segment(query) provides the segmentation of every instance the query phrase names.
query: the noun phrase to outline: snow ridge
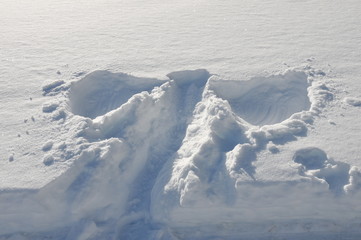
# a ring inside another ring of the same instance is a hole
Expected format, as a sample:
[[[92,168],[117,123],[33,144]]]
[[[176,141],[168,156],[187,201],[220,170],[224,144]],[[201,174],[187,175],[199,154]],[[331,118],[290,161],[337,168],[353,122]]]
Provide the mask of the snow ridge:
[[[305,136],[324,106],[333,99],[333,94],[325,85],[317,84],[317,77],[324,78],[324,73],[311,69],[291,70],[277,75],[253,78],[248,81],[235,81],[223,80],[203,69],[171,72],[167,81],[149,78],[140,78],[121,73],[113,73],[106,71],[95,71],[70,84],[58,81],[43,88],[45,95],[55,95],[60,92],[68,94],[69,100],[67,105],[52,102],[43,106],[43,114],[53,114],[52,120],[61,124],[74,126],[71,132],[64,132],[65,136],[72,139],[76,146],[67,150],[67,143],[54,149],[52,141],[43,146],[44,151],[53,153],[43,163],[49,166],[60,159],[73,160],[72,164],[68,171],[43,188],[32,192],[11,192],[0,195],[0,205],[6,207],[5,216],[0,216],[0,234],[5,237],[17,234],[29,239],[139,239],[238,239],[242,237],[265,239],[278,236],[311,237],[321,232],[328,232],[336,226],[339,233],[356,232],[360,208],[355,200],[361,185],[361,173],[357,168],[332,159],[321,149],[314,147],[298,149],[289,161],[293,168],[293,179],[285,179],[274,177],[272,181],[263,181],[257,163],[258,154],[267,150],[277,155],[278,147]],[[21,208],[8,202],[22,200]],[[352,206],[353,213],[341,206]],[[351,219],[356,225],[346,225]]]

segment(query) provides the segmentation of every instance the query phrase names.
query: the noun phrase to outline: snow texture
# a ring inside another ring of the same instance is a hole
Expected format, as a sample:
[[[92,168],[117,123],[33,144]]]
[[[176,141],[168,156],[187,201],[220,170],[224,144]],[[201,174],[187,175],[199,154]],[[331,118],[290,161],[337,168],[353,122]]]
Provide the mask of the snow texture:
[[[173,72],[167,75],[169,80],[138,78],[126,74],[96,71],[60,90],[69,95],[68,108],[61,109],[62,103],[45,105],[55,106],[67,116],[62,124],[74,124],[73,119],[80,123],[73,137],[78,145],[77,150],[67,150],[67,143],[56,146],[51,140],[45,143],[41,150],[48,153],[42,163],[49,167],[59,160],[55,156],[74,158],[74,162],[66,172],[44,187],[36,191],[10,191],[0,195],[0,205],[4,206],[0,220],[1,226],[0,234],[6,237],[24,233],[28,238],[85,239],[210,239],[216,238],[231,239],[248,238],[267,239],[274,236],[311,237],[321,233],[333,239],[328,233],[337,226],[338,232],[359,233],[358,225],[348,225],[348,221],[359,223],[359,204],[351,196],[359,195],[361,173],[356,167],[330,159],[323,150],[315,147],[301,148],[293,153],[294,171],[299,176],[292,180],[282,180],[266,181],[258,180],[257,155],[267,148],[274,154],[279,152],[278,147],[305,136],[327,101],[332,101],[326,87],[308,82],[310,71],[293,69],[276,75],[252,78],[248,81],[227,81],[210,74],[206,69]],[[58,89],[46,87],[42,90],[47,94],[59,94]],[[340,203],[357,210],[346,214]],[[21,201],[21,205],[14,205],[13,201]],[[54,111],[42,111],[47,115]]]
[[[352,106],[358,107],[361,106],[361,99],[350,97],[348,97],[344,99],[346,103]]]
[[[304,110],[309,110],[310,106],[310,102],[307,93],[307,89],[308,85],[307,80],[307,75],[302,72],[289,72],[284,75],[273,76],[268,78],[254,78],[249,81],[245,81],[241,83],[238,81],[215,81],[211,82],[213,88],[217,96],[228,101],[233,111],[251,124],[258,125],[265,125],[278,123],[290,117],[293,113],[300,112]]]
[[[176,1],[142,0],[17,1],[3,0],[0,9],[0,73],[1,156],[0,167],[0,240],[23,240],[54,239],[189,240],[228,239],[361,240],[360,90],[360,39],[361,5],[359,0],[329,1],[261,0],[190,0]]]

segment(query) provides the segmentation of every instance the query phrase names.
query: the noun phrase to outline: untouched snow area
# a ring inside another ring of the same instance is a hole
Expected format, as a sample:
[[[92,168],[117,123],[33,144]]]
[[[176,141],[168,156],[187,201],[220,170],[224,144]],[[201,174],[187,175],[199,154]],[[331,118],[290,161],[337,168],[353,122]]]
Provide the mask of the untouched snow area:
[[[87,1],[3,0],[0,9],[0,69],[1,99],[0,224],[0,239],[128,239],[132,240],[278,239],[300,240],[343,239],[357,240],[361,238],[361,120],[361,87],[359,83],[361,72],[361,5],[359,1],[282,0],[232,1],[209,0],[163,1],[159,0]]]

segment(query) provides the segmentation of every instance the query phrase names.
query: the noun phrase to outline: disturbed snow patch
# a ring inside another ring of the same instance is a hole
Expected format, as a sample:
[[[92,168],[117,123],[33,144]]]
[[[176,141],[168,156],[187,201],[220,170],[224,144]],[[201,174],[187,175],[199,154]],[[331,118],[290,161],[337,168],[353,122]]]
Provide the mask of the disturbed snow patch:
[[[69,143],[46,143],[43,148],[47,155],[42,162],[48,167],[58,161],[75,160],[68,171],[36,193],[0,195],[0,203],[6,206],[5,217],[0,216],[0,234],[23,232],[36,238],[55,236],[65,239],[81,239],[84,235],[89,239],[208,239],[214,238],[235,239],[257,234],[262,237],[278,234],[305,234],[317,231],[328,231],[336,226],[345,231],[345,223],[340,217],[357,222],[360,209],[350,196],[359,194],[361,174],[357,168],[332,160],[323,150],[312,147],[297,150],[289,162],[295,166],[295,177],[291,180],[274,178],[269,181],[260,181],[256,164],[259,153],[267,148],[275,154],[279,151],[278,146],[307,135],[308,128],[333,98],[332,92],[323,84],[317,83],[317,73],[311,69],[290,70],[282,74],[242,81],[225,81],[213,76],[203,69],[168,73],[168,81],[134,77],[126,74],[96,71],[69,85],[57,82],[44,87],[44,94],[51,96],[63,91],[69,96],[70,111],[61,103],[45,104],[42,111],[64,128],[64,140],[73,142],[75,147],[71,148]],[[351,213],[339,208],[340,204],[354,207]],[[16,202],[19,198],[24,199],[21,207],[11,204],[10,198]]]
[[[230,81],[216,80],[210,81],[210,89],[214,90],[217,96],[228,101],[233,111],[246,121],[254,125],[266,125],[278,123],[288,118],[293,114],[305,110],[309,110],[311,105],[308,95],[307,87],[309,86],[306,73],[294,71],[289,71],[284,74],[269,76],[271,77],[261,77],[253,78],[248,81]]]
[[[302,176],[310,177],[328,185],[330,190],[331,191],[338,195],[344,193],[349,188],[350,176],[351,174],[350,169],[350,165],[342,162],[337,162],[332,159],[328,158],[327,154],[323,150],[313,147],[301,149],[295,152],[293,159],[294,162],[301,164],[299,171]]]
[[[352,97],[346,97],[344,100],[346,103],[352,106],[359,107],[361,106],[361,99]]]
[[[96,71],[87,75],[82,79],[71,84],[69,97],[70,97],[71,108],[73,113],[82,116],[92,118],[99,116],[119,107],[135,94],[144,91],[149,91],[163,83],[162,81],[156,79],[135,77],[122,73],[112,73],[108,71]]]

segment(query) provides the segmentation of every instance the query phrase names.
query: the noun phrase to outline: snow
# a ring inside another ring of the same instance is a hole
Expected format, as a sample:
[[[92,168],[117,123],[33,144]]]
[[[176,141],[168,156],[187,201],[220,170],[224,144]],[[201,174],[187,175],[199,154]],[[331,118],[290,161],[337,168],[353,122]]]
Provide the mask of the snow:
[[[355,107],[361,106],[361,100],[357,98],[349,97],[347,97],[344,99],[346,103],[352,106],[357,106]]]
[[[213,89],[220,98],[227,100],[230,104],[234,112],[239,115],[245,120],[254,125],[266,125],[281,122],[289,117],[294,113],[310,109],[310,102],[307,93],[307,89],[308,85],[307,80],[307,75],[302,72],[297,72],[289,71],[283,76],[274,76],[267,78],[253,78],[248,81],[241,82],[239,81],[219,81],[211,82]]]
[[[44,93],[45,94],[49,93],[51,91],[56,90],[62,85],[65,83],[63,80],[59,80],[52,82],[44,85],[42,89]]]
[[[154,79],[133,77],[126,74],[115,74],[105,71],[97,71],[91,73],[81,80],[72,84],[70,88],[70,95],[72,112],[85,117],[94,118],[100,115],[102,115],[112,110],[117,108],[127,101],[132,96],[137,93],[144,91],[149,91],[156,86],[161,84],[161,81]]]
[[[222,1],[218,0],[176,1],[74,1],[63,0],[54,2],[21,0],[4,2],[0,9],[1,31],[0,46],[1,157],[0,168],[0,239],[159,239],[359,239],[361,235],[360,200],[361,177],[360,148],[360,88],[358,81],[360,74],[360,3],[354,0],[326,2],[316,0],[302,1]]]

